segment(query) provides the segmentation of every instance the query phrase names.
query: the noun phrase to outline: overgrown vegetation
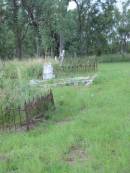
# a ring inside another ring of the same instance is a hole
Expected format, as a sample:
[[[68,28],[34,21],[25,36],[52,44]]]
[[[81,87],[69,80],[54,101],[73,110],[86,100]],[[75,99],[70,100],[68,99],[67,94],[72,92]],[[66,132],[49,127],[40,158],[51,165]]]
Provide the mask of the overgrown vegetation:
[[[5,107],[10,105],[13,104],[19,105],[23,104],[25,100],[31,99],[32,97],[40,94],[40,95],[46,92],[46,88],[39,88],[30,85],[30,80],[34,79],[35,80],[42,80],[43,67],[43,63],[46,61],[42,59],[29,59],[31,60],[26,60],[20,61],[16,60],[10,61],[1,61],[0,66],[0,98],[1,102],[0,103],[0,107]],[[85,75],[83,74],[87,72],[82,71],[73,71],[69,70],[63,71],[59,64],[52,59],[49,60],[53,63],[54,68],[54,72],[57,78],[69,77],[77,75]],[[74,61],[73,59],[71,60],[72,59],[64,61],[66,66],[70,65],[78,65],[79,61],[78,59]],[[88,62],[88,58],[87,58],[80,61],[81,64],[87,64]],[[90,70],[88,70],[88,73],[93,72]]]
[[[17,0],[0,0],[0,98],[0,121],[3,126],[3,132],[6,125],[9,130],[8,124],[13,122],[16,130],[16,124],[20,119],[13,111],[8,114],[8,107],[15,108],[24,104],[29,107],[29,112],[31,106],[24,103],[36,96],[36,101],[40,104],[34,108],[33,115],[38,114],[43,115],[43,105],[49,109],[49,102],[43,102],[38,95],[44,95],[49,86],[58,80],[64,82],[66,77],[88,76],[94,73],[99,74],[92,87],[87,87],[82,85],[66,86],[56,85],[53,91],[56,109],[52,112],[49,110],[49,115],[43,117],[50,118],[46,121],[40,122],[38,126],[27,133],[20,132],[19,127],[17,133],[10,133],[0,132],[0,173],[75,173],[79,172],[84,173],[130,173],[130,154],[129,150],[130,142],[129,138],[130,126],[130,108],[129,104],[130,98],[130,75],[129,71],[130,51],[129,45],[130,27],[130,9],[129,11],[130,0],[126,0],[122,5],[122,11],[117,7],[116,0]],[[54,68],[54,72],[56,79],[41,82],[43,70],[43,63],[51,62]],[[98,71],[91,69],[93,62],[100,62]],[[90,68],[87,70],[73,70],[83,65]],[[26,110],[23,118],[27,125],[29,121]],[[69,10],[69,5],[72,1],[76,6],[74,10]],[[49,94],[46,99],[53,101]],[[27,102],[33,105],[35,100]],[[38,81],[41,85],[33,85]],[[63,69],[66,65],[67,70]]]
[[[83,86],[55,88],[53,91],[55,100],[56,108],[55,112],[51,113],[51,119],[46,122],[42,123],[36,128],[28,133],[21,133],[21,132],[9,134],[0,134],[0,172],[4,173],[8,172],[29,173],[27,172],[38,173],[59,173],[63,172],[72,173],[83,172],[91,173],[95,172],[116,173],[129,172],[130,168],[129,161],[130,156],[129,147],[130,143],[129,138],[129,133],[130,129],[129,120],[130,109],[129,102],[130,95],[129,88],[130,84],[129,75],[129,63],[117,63],[113,64],[103,64],[99,65],[99,70],[97,79],[91,87],[87,88]]]
[[[10,105],[13,104],[19,105],[23,104],[25,100],[31,99],[32,97],[40,94],[45,92],[41,89],[37,90],[35,87],[31,87],[29,84],[29,79],[32,79],[33,76],[34,78],[38,79],[40,75],[41,78],[42,69],[42,65],[37,61],[28,61],[28,63],[24,62],[26,61],[19,62],[16,60],[13,61],[1,62],[0,81],[0,98],[1,102],[0,103],[0,107],[5,107]],[[34,66],[35,64],[35,68]]]

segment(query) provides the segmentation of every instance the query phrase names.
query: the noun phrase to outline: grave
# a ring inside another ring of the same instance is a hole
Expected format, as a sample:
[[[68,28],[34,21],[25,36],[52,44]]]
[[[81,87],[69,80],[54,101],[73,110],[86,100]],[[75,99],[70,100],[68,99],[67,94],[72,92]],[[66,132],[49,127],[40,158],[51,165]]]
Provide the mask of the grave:
[[[40,87],[49,88],[57,87],[70,86],[78,86],[83,85],[88,87],[92,85],[94,80],[95,80],[97,76],[96,74],[92,76],[82,77],[76,77],[70,78],[60,79],[56,79],[52,81],[52,83],[45,82],[47,81],[45,80],[35,83],[34,84],[33,82],[29,84],[34,85],[35,85],[35,84]]]
[[[51,63],[47,63],[43,65],[43,80],[49,80],[55,78],[54,72],[53,71],[53,67]]]

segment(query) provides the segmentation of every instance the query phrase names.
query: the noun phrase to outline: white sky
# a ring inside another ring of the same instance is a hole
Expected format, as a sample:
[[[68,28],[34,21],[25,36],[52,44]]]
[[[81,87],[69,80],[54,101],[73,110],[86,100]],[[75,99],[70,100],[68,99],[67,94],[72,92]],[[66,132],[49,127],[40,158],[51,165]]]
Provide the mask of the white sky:
[[[72,10],[76,8],[76,5],[74,1],[70,1],[72,2],[69,2],[68,10]],[[117,0],[117,6],[121,11],[122,9],[122,3],[126,1],[124,0]]]
[[[69,2],[68,10],[72,10],[76,8],[76,5],[74,1],[70,1],[72,2]]]

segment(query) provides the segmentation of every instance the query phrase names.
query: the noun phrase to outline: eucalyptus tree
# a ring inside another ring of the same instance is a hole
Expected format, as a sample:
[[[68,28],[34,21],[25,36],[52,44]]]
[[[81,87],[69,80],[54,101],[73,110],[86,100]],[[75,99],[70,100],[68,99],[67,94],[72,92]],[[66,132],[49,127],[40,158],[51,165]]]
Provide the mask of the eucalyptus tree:
[[[14,34],[11,29],[9,25],[9,20],[8,15],[9,17],[9,12],[7,8],[8,6],[8,2],[4,0],[1,0],[0,3],[0,58],[4,59],[4,58],[8,57],[6,58],[11,58],[13,56],[14,46]]]
[[[117,49],[116,42],[120,43],[121,49],[126,52],[128,48],[128,44],[130,23],[129,19],[130,17],[130,11],[126,8],[130,2],[125,3],[123,13],[120,13],[118,9],[115,6],[115,0],[72,0],[77,4],[77,8],[72,11],[67,11],[67,7],[70,0],[5,0],[1,0],[0,3],[0,57],[11,56],[15,56],[20,58],[25,55],[32,56],[36,55],[40,56],[44,56],[48,54],[52,56],[59,56],[60,52],[64,49],[70,54],[76,55],[97,54],[110,51],[113,52]]]
[[[34,35],[36,42],[37,51],[37,55],[40,56],[41,54],[45,54],[48,50],[55,53],[53,54],[59,54],[55,52],[60,52],[54,49],[60,49],[57,47],[63,47],[62,39],[63,37],[62,30],[64,30],[60,28],[63,28],[64,15],[66,14],[67,10],[67,0],[62,1],[58,0],[50,1],[52,0],[31,0],[25,1],[27,0],[21,0],[22,7],[26,13],[28,20],[34,31]]]
[[[127,53],[128,51],[128,43],[130,36],[130,12],[129,5],[130,7],[130,2],[129,0],[124,3],[123,4],[123,10],[120,16],[121,16],[119,22],[118,31],[120,38],[120,47],[121,53]]]
[[[107,39],[109,31],[113,24],[113,13],[115,0],[104,0],[106,1],[98,0],[73,0],[77,5],[77,37],[79,41],[78,42],[77,47],[78,53],[79,55],[95,53],[96,51],[100,52],[104,46],[105,45],[107,45]]]

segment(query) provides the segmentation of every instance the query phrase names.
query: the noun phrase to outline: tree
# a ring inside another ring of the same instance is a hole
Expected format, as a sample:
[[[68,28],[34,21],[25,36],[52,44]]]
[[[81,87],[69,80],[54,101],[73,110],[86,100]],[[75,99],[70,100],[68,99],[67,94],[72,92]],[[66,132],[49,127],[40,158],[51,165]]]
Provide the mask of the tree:
[[[67,11],[67,7],[70,0],[15,0],[1,0],[0,3],[0,57],[5,58],[5,57],[9,58],[15,56],[19,58],[26,56],[55,56],[59,56],[60,52],[65,49],[67,54],[75,56],[76,55],[80,56],[97,54],[98,56],[102,53],[116,53],[120,48],[122,52],[128,52],[128,48],[130,21],[129,22],[130,15],[130,11],[126,8],[130,2],[125,3],[123,13],[119,12],[115,5],[115,0],[73,0],[77,5],[77,9],[71,11]]]
[[[127,53],[128,51],[128,40],[130,37],[130,10],[128,9],[127,8],[130,3],[130,1],[127,1],[127,2],[123,4],[123,11],[121,15],[120,22],[120,26],[119,24],[118,30],[120,37],[120,47],[121,53]]]

